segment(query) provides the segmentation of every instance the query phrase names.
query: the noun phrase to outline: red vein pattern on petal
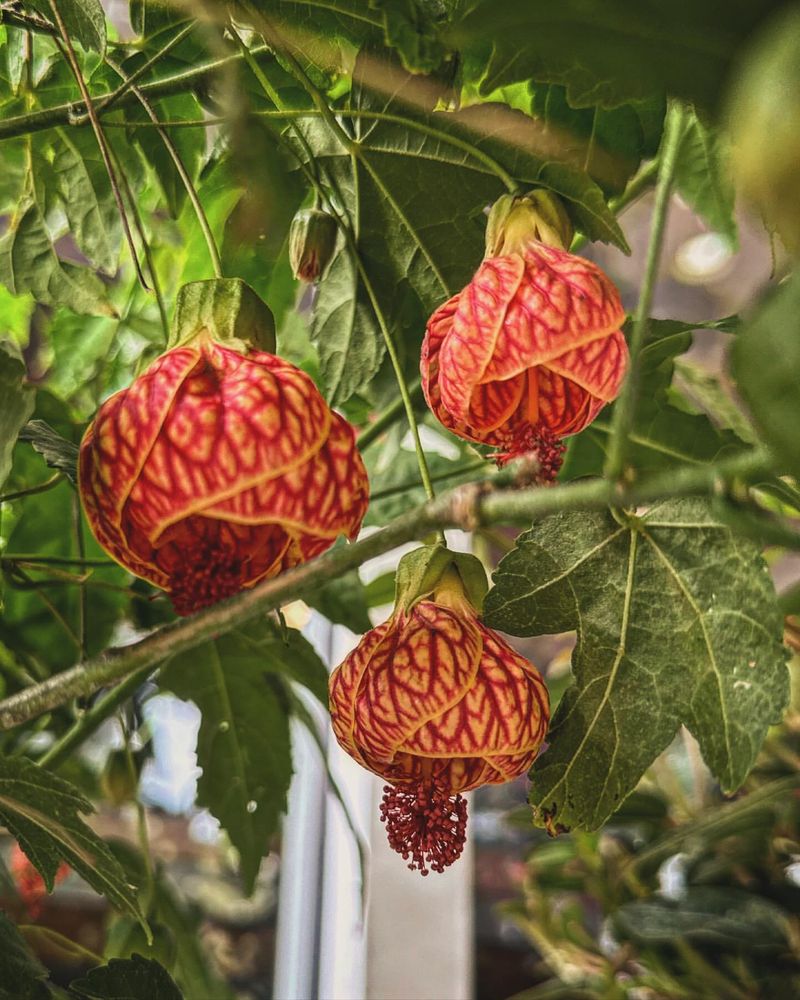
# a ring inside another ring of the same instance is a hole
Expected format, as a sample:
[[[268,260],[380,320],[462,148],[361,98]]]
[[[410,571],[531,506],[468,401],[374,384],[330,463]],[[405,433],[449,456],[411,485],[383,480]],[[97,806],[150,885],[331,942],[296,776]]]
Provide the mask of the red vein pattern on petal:
[[[367,756],[375,760],[392,761],[397,750],[420,725],[446,711],[460,700],[478,672],[482,649],[481,637],[475,618],[467,618],[446,607],[424,600],[414,605],[409,615],[400,619],[392,640],[381,645],[374,655],[364,676],[356,707],[354,737]]]
[[[483,380],[485,372],[495,353],[501,346],[507,308],[518,290],[525,271],[523,259],[517,254],[504,257],[487,259],[481,265],[472,280],[461,293],[449,332],[444,338],[439,354],[439,386],[443,404],[455,419],[466,422],[472,393],[474,386]]]
[[[616,287],[595,263],[565,251],[538,243],[531,243],[525,249],[525,272],[515,295],[509,300],[501,335],[496,338],[496,347],[481,376],[481,381],[495,381],[509,378],[529,368],[545,364],[569,349],[608,335],[622,326],[625,316]]]

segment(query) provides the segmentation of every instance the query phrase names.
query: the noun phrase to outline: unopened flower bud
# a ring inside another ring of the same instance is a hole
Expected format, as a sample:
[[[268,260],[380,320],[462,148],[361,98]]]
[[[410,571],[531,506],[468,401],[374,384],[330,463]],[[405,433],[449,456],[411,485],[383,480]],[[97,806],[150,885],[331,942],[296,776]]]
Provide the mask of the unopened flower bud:
[[[335,218],[327,213],[318,209],[304,209],[297,212],[292,222],[290,230],[289,249],[290,262],[295,278],[311,283],[319,281],[333,256],[337,237],[337,224]]]

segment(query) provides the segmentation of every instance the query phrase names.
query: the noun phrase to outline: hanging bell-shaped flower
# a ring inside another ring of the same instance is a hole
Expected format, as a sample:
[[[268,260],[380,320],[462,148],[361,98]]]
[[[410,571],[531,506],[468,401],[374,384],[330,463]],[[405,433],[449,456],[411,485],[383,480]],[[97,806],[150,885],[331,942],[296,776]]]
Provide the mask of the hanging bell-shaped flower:
[[[270,313],[254,293],[239,280],[187,284],[180,294],[173,345],[128,387],[107,400],[86,432],[79,452],[80,491],[87,517],[98,542],[126,569],[168,591],[178,614],[188,614],[309,559],[330,547],[340,535],[355,538],[368,505],[368,480],[351,425],[329,408],[309,376],[274,354]],[[251,338],[265,350],[248,346]]]
[[[486,589],[486,576],[477,558],[450,552],[441,545],[418,549],[403,558],[398,569],[396,609],[388,621],[368,632],[330,678],[330,700],[333,728],[341,747],[360,764],[387,780],[381,812],[391,846],[424,875],[431,869],[440,873],[460,856],[465,841],[467,806],[462,794],[481,785],[503,783],[526,772],[542,746],[549,718],[548,692],[537,669],[479,620],[477,608]]]
[[[469,284],[433,313],[428,323],[421,358],[422,386],[429,406],[442,424],[462,438],[496,447],[498,463],[532,452],[538,459],[542,480],[554,479],[561,462],[561,439],[585,429],[605,404],[616,398],[627,368],[628,350],[621,328],[625,316],[616,287],[597,265],[566,250],[573,232],[563,208],[553,195],[540,191],[519,199],[506,195],[495,204],[487,224],[486,256]]]

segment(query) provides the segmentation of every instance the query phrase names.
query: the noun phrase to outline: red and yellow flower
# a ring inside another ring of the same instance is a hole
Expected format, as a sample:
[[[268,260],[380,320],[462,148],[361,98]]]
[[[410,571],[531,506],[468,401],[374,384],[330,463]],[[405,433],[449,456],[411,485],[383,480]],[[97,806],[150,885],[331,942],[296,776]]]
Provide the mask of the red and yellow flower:
[[[398,600],[391,619],[368,632],[330,678],[330,703],[334,733],[343,749],[363,766],[387,780],[381,814],[392,847],[421,872],[442,871],[460,856],[465,839],[466,803],[461,794],[482,785],[503,783],[526,772],[542,746],[549,718],[548,692],[537,669],[479,620],[474,601],[480,601],[486,585],[484,570],[474,557],[456,555],[439,546],[416,550],[403,560],[398,571]]]
[[[128,388],[107,399],[85,434],[80,450],[79,479],[84,508],[97,541],[125,568],[169,592],[177,613],[185,615],[324,552],[340,536],[355,537],[368,505],[368,480],[350,425],[328,407],[310,377],[275,354],[217,342],[203,328],[192,338],[162,355]]]
[[[421,358],[422,385],[429,407],[443,425],[464,439],[497,447],[499,462],[531,452],[539,456],[543,479],[555,478],[563,449],[560,440],[585,428],[604,405],[616,397],[627,369],[628,351],[621,329],[625,316],[616,287],[598,266],[567,251],[572,232],[561,204],[543,191],[521,198],[503,197],[493,208],[487,229],[486,255],[469,285],[434,312],[428,323]]]

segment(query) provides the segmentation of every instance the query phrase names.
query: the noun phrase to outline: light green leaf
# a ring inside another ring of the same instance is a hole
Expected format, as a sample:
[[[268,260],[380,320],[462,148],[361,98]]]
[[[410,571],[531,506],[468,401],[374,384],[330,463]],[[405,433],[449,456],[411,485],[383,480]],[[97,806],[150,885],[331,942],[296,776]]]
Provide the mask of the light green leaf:
[[[70,985],[70,991],[87,1000],[184,1000],[183,995],[165,969],[157,961],[135,954],[129,959],[112,959],[107,965],[96,968],[79,980],[74,980]]]
[[[203,771],[198,786],[198,801],[218,819],[240,854],[242,875],[247,891],[252,891],[262,857],[267,854],[281,814],[286,810],[286,795],[292,772],[287,708],[281,687],[275,685],[269,674],[288,676],[311,688],[319,698],[327,698],[327,673],[307,642],[296,632],[289,630],[286,643],[273,622],[265,619],[246,629],[236,631],[172,659],[161,675],[161,685],[174,691],[179,697],[193,700],[203,714],[198,743],[198,762]]]
[[[800,275],[796,274],[776,290],[735,341],[732,354],[733,370],[740,390],[767,442],[792,474],[800,477],[800,394],[797,389],[800,384]]]
[[[0,759],[0,821],[19,842],[26,855],[42,877],[48,890],[52,892],[56,870],[64,860],[98,892],[106,896],[112,904],[136,917],[146,927],[136,895],[125,879],[123,870],[106,845],[81,819],[79,815],[93,813],[93,806],[74,785],[21,757]]]
[[[699,118],[693,110],[689,116],[687,127],[682,139],[675,172],[675,188],[691,208],[714,230],[726,237],[734,250],[738,245],[738,230],[734,212],[735,194],[730,173],[727,144],[716,128]]]
[[[32,953],[16,927],[4,913],[0,912],[0,1000],[50,1000],[52,995],[45,982],[49,976],[47,970]]]
[[[58,129],[53,145],[54,151],[53,167],[59,191],[73,235],[86,256],[93,264],[111,274],[116,270],[122,236],[122,226],[106,169],[95,138],[91,132],[72,129]]]
[[[644,3],[639,0],[606,0],[602,3],[587,3],[583,0],[563,0],[558,4],[512,0],[479,0],[464,6],[463,17],[443,33],[444,41],[461,50],[465,65],[480,82],[484,92],[527,79],[566,85],[571,105],[612,107],[664,91],[714,107],[739,53],[751,35],[780,4],[780,0],[753,3],[741,0],[725,5],[684,0],[674,0],[672,4]],[[479,58],[488,51],[488,60]]]
[[[13,345],[0,339],[0,488],[4,484],[11,469],[12,453],[20,431],[33,411],[35,400],[35,391],[25,384],[26,369],[18,349]]]
[[[782,644],[782,621],[770,576],[757,548],[715,521],[705,501],[690,499],[661,503],[624,527],[608,513],[567,513],[547,518],[519,538],[516,547],[500,564],[484,608],[488,625],[519,636],[577,630],[578,638],[572,664],[574,682],[560,702],[548,735],[549,748],[531,768],[531,800],[537,821],[551,828],[598,828],[622,802],[683,722],[697,739],[706,762],[726,793],[739,787],[754,762],[769,725],[779,720],[788,696],[788,676]]]
[[[112,316],[116,313],[107,299],[103,285],[97,277],[87,269],[61,261],[58,257],[39,206],[32,198],[28,197],[22,203],[8,230],[0,240],[0,281],[15,295],[31,292],[39,302],[51,305],[65,305],[77,313]]]

